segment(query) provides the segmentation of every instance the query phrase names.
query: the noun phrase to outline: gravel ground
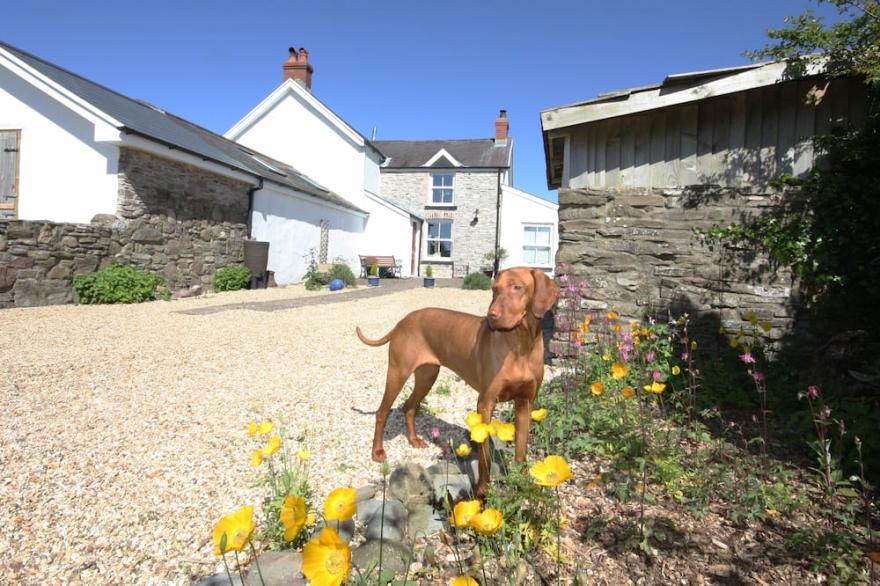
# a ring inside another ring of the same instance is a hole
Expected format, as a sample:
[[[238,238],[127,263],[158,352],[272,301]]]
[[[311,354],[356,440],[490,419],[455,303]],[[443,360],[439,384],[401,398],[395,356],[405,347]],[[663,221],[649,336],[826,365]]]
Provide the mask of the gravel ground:
[[[387,348],[370,348],[358,342],[353,329],[359,324],[368,336],[380,337],[411,310],[434,305],[482,314],[490,299],[490,292],[421,288],[333,304],[272,311],[247,310],[247,303],[316,295],[299,287],[229,293],[202,298],[128,306],[66,306],[0,311],[0,337],[6,346],[0,368],[0,584],[187,584],[218,569],[210,537],[214,522],[224,514],[246,504],[259,505],[261,490],[250,487],[256,476],[248,461],[255,440],[246,436],[247,423],[254,418],[283,416],[293,437],[303,437],[299,446],[311,450],[310,469],[319,504],[333,487],[363,485],[378,478],[378,466],[369,459],[375,412],[381,397],[387,358]],[[433,426],[441,427],[443,437],[464,437],[463,416],[475,406],[476,394],[445,368],[418,421],[421,435],[428,437]],[[395,409],[385,434],[390,464],[409,461],[427,464],[439,458],[440,448],[412,449],[404,439],[402,414]],[[189,316],[180,311],[229,304],[228,311]],[[452,393],[436,392],[444,383]]]

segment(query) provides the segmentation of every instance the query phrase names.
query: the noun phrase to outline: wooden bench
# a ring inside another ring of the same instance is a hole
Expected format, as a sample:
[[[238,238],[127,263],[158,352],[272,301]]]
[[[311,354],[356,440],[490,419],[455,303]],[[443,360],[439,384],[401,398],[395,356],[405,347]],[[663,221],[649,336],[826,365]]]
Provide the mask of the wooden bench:
[[[380,269],[380,277],[383,271],[386,276],[390,273],[391,276],[400,277],[401,264],[392,256],[359,255],[362,272],[362,277],[368,276],[370,268],[375,265]]]

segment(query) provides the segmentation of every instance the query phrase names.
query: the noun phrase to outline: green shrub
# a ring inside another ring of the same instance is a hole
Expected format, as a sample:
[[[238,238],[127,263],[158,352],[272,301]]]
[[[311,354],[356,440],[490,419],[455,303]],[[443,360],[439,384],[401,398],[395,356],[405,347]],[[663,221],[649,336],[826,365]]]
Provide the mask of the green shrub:
[[[135,271],[132,267],[124,265],[111,265],[100,271],[89,275],[75,277],[74,286],[79,304],[88,304],[138,303],[161,297],[166,297],[167,291],[164,278],[159,274]],[[157,292],[160,287],[166,290]]]
[[[369,275],[372,277],[378,277],[379,275],[379,269],[378,265],[373,264],[370,268],[369,271]]]
[[[329,273],[319,272],[316,269],[305,274],[304,284],[305,288],[310,291],[317,290],[327,286],[330,282],[331,278]]]
[[[251,280],[251,271],[243,265],[229,265],[219,269],[215,273],[213,279],[213,283],[215,291],[232,291],[247,288]]]
[[[478,290],[487,290],[491,288],[492,282],[491,278],[484,274],[479,272],[475,272],[467,275],[464,280],[462,287],[463,289]]]
[[[343,280],[346,287],[354,287],[356,283],[356,279],[354,274],[348,265],[340,263],[335,263],[329,272],[330,280],[339,279]]]
[[[428,278],[433,278],[433,269],[431,265],[427,265],[425,269],[425,277]]]

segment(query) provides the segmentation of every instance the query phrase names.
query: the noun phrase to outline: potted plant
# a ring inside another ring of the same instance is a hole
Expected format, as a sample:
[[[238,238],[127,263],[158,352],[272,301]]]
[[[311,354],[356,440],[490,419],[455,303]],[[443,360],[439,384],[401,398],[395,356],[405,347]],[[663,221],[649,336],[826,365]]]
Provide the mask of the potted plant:
[[[434,288],[435,280],[433,276],[433,270],[431,265],[427,265],[425,268],[423,282],[424,287],[429,288]]]
[[[379,267],[375,264],[370,267],[368,278],[368,285],[374,287],[379,285]]]

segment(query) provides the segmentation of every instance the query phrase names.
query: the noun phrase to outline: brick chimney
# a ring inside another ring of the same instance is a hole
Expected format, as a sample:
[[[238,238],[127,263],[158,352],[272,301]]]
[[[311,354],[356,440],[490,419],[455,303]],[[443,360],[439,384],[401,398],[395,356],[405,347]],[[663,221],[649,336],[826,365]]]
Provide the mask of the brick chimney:
[[[498,117],[495,122],[495,145],[503,145],[507,144],[509,125],[506,110],[501,109]]]
[[[311,90],[311,80],[313,72],[313,68],[308,62],[308,52],[305,48],[301,48],[298,53],[295,47],[289,48],[290,57],[283,65],[283,81],[291,79],[301,84],[307,89]]]

